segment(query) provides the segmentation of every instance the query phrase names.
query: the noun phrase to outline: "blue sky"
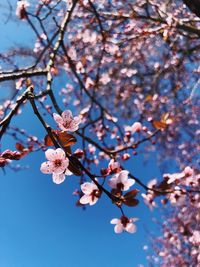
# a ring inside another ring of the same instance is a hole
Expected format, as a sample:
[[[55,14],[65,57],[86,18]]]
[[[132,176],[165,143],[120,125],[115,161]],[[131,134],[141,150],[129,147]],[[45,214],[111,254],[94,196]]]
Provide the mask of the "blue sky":
[[[139,264],[143,264],[147,267],[146,254],[142,248],[147,243],[148,235],[145,228],[150,231],[157,232],[156,227],[151,220],[152,216],[157,216],[157,212],[150,212],[142,202],[138,207],[126,209],[128,216],[140,218],[137,223],[138,229],[136,234],[126,234],[116,235],[110,222],[112,218],[121,216],[119,210],[104,197],[93,207],[89,207],[84,211],[80,208],[75,207],[76,198],[71,194],[78,186],[78,180],[75,176],[67,178],[63,184],[59,185],[52,184],[51,176],[42,174],[39,169],[42,162],[45,161],[44,153],[38,152],[25,157],[22,162],[23,166],[29,165],[29,169],[18,172],[14,172],[10,169],[6,169],[6,176],[0,169],[0,267],[103,267],[135,267]],[[0,52],[3,52],[13,41],[16,47],[18,43],[26,43],[31,37],[20,24],[9,23],[0,25],[1,37]],[[159,171],[156,165],[156,155],[153,155],[147,165],[143,165],[142,156],[135,156],[127,166],[136,176],[140,177],[146,181],[160,175]],[[40,124],[36,119],[32,119],[30,124],[31,108],[27,106],[24,114],[13,120],[13,125],[34,131],[34,135],[44,136],[44,131]],[[3,146],[3,150],[7,148],[13,149],[13,144],[8,138],[2,140]],[[2,87],[0,91],[0,97],[4,96],[5,92],[2,92]],[[7,1],[1,1],[2,4]]]

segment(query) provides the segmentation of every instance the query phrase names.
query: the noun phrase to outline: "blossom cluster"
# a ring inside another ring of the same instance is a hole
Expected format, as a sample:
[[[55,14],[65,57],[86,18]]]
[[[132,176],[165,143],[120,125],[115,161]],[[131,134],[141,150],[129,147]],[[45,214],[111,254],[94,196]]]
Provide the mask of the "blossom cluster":
[[[42,163],[40,169],[44,174],[52,174],[53,183],[60,184],[65,181],[65,175],[71,175],[72,173],[69,169],[69,165],[70,163],[65,151],[61,147],[56,149],[48,149],[45,154],[47,161]],[[114,174],[108,181],[108,185],[111,187],[112,191],[123,199],[122,192],[129,190],[131,186],[135,183],[134,179],[128,179],[129,171],[121,169],[120,164],[112,159],[109,163],[106,175]],[[102,190],[96,178],[93,182],[85,182],[81,184],[81,188],[82,194],[78,202],[83,205],[89,204],[90,205],[94,205],[98,200],[101,196]],[[59,128],[63,131],[70,132],[74,132],[78,130],[79,125],[81,122],[81,116],[73,117],[71,110],[66,110],[60,115],[54,113],[53,117]],[[121,233],[123,230],[133,234],[136,230],[134,223],[138,219],[130,218],[130,219],[123,215],[120,219],[116,219],[111,220],[111,224],[116,224],[114,229],[115,233]]]

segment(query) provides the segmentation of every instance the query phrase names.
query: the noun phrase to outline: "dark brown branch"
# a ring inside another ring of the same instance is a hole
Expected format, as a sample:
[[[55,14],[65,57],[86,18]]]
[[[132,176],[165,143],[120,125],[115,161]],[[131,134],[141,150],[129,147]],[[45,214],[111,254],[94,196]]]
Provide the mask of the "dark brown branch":
[[[4,72],[1,72],[0,75],[0,82],[4,81],[13,80],[21,78],[24,78],[38,76],[43,76],[47,74],[47,70],[46,69],[42,69],[30,70],[22,69],[20,70]]]
[[[190,10],[191,11],[197,16],[200,18],[200,0],[183,0],[183,1],[185,4]]]
[[[33,87],[31,86],[29,87],[28,87],[26,91],[16,100],[16,104],[15,105],[5,118],[0,122],[0,127],[3,127],[0,130],[0,141],[2,137],[6,130],[9,125],[12,118],[17,112],[19,108],[24,102],[27,98],[28,97],[28,93],[30,93],[33,89]]]

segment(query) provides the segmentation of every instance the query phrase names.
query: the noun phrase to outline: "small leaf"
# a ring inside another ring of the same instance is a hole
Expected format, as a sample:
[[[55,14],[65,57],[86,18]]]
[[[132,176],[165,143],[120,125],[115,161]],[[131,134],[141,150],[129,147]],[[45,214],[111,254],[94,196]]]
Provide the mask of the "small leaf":
[[[52,133],[53,137],[59,142],[60,142],[63,147],[65,147],[65,148],[75,144],[77,142],[76,138],[72,135],[67,133],[68,132],[62,131],[53,130]],[[50,136],[48,135],[46,135],[44,139],[44,142],[46,146],[53,146],[54,144]]]
[[[137,206],[139,204],[139,200],[138,200],[134,198],[132,199],[130,199],[123,201],[123,205],[124,203],[125,205],[130,207]]]
[[[161,130],[166,128],[167,126],[168,125],[164,122],[160,121],[153,121],[152,123],[155,128]]]
[[[68,132],[62,131],[64,132],[59,132],[57,136],[58,136],[58,141],[60,141],[63,146],[64,147],[68,147],[75,144],[77,142],[76,138],[72,135],[67,133]]]
[[[16,145],[15,146],[18,151],[23,151],[25,147],[21,144],[20,143],[16,143]]]
[[[151,102],[153,97],[152,95],[147,95],[145,99],[146,102]]]
[[[126,200],[135,198],[137,194],[139,191],[140,190],[135,189],[133,190],[132,190],[128,192],[124,195],[124,197]]]
[[[166,122],[170,115],[169,113],[164,113],[161,117],[161,121],[164,122]]]
[[[82,174],[82,173],[79,168],[76,167],[75,164],[74,164],[71,162],[69,162],[69,164],[68,168],[73,174],[77,176],[81,176]]]
[[[53,146],[54,145],[52,140],[49,135],[46,135],[44,139],[44,142],[46,146]]]

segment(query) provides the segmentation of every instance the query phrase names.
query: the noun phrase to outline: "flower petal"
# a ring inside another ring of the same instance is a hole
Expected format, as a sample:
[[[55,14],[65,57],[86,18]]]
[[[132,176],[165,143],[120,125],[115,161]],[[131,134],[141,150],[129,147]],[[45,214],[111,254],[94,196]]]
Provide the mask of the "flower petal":
[[[72,112],[69,110],[65,110],[62,114],[62,116],[64,123],[69,122],[72,120],[73,120]]]
[[[53,161],[55,158],[55,150],[53,149],[48,149],[45,153],[46,158],[50,161]]]
[[[136,231],[136,226],[132,223],[128,223],[125,228],[126,231],[130,233],[135,233]]]
[[[68,169],[66,169],[65,174],[66,175],[71,176],[69,175],[73,175],[73,173]]]
[[[54,168],[54,166],[52,162],[48,161],[43,163],[42,162],[40,169],[41,172],[47,174],[49,174],[53,172]]]
[[[64,121],[61,125],[61,123],[58,123],[58,128],[59,126],[60,130],[65,131],[69,129],[67,128],[64,126],[63,127]]]
[[[59,148],[57,148],[55,152],[56,156],[57,159],[66,160],[66,155],[63,149]]]
[[[89,195],[91,194],[93,190],[97,190],[98,189],[96,185],[94,183],[86,182],[81,185],[81,189],[84,194]]]
[[[113,178],[109,179],[108,182],[109,186],[112,188],[116,188],[116,185],[118,181],[117,180],[114,176]]]
[[[125,191],[129,189],[135,182],[135,180],[133,179],[129,179],[125,182],[124,183],[124,189],[123,190]]]
[[[122,232],[123,230],[123,225],[120,223],[119,223],[115,225],[114,230],[116,234],[117,232],[117,234]]]
[[[120,172],[118,178],[118,182],[119,182],[123,183],[127,181],[129,172],[126,170],[124,170]]]
[[[91,198],[92,197],[88,195],[84,195],[80,198],[79,202],[82,204],[88,204],[90,202]]]
[[[89,204],[91,206],[95,204],[96,204],[96,203],[98,200],[98,198],[96,197],[93,198],[91,197]]]
[[[65,178],[65,174],[63,173],[59,174],[55,173],[53,173],[52,178],[54,183],[58,184],[62,184],[60,183],[64,182]]]
[[[118,224],[120,220],[116,218],[113,219],[109,222],[112,224]]]
[[[63,118],[59,115],[55,113],[53,113],[53,117],[56,123],[59,124],[63,124]]]
[[[137,122],[133,123],[132,127],[131,125],[132,131],[132,133],[138,132],[142,130],[142,124],[140,122]]]
[[[58,166],[54,165],[54,172],[57,173],[63,173],[67,168],[69,164],[69,160],[67,159],[65,160],[64,160],[60,163],[62,164]]]
[[[66,157],[64,150],[60,149],[62,148],[57,148],[56,150],[52,149],[48,149],[45,153],[46,158],[50,161],[53,161],[57,159],[65,159]]]
[[[80,124],[82,120],[82,118],[79,114],[79,116],[75,116],[74,118],[74,122],[77,124]]]

